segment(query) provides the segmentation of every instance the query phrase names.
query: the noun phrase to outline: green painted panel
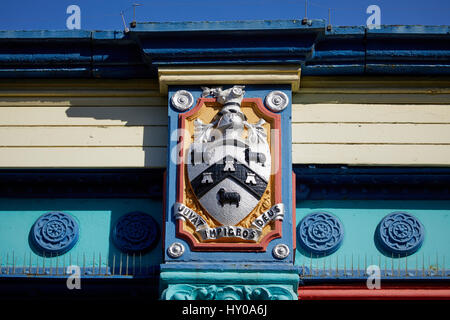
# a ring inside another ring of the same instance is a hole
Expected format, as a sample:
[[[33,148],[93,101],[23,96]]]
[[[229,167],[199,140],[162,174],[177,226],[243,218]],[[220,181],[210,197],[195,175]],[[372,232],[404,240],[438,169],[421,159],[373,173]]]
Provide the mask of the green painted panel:
[[[295,265],[303,265],[318,270],[347,270],[356,269],[364,270],[366,266],[374,264],[380,265],[382,269],[399,269],[437,270],[448,269],[450,265],[450,201],[394,201],[366,200],[362,201],[338,200],[331,200],[315,201],[310,200],[297,202],[296,215],[297,226],[306,215],[316,211],[325,211],[337,216],[342,223],[345,231],[344,238],[341,247],[334,253],[325,257],[317,257],[302,251],[297,240],[297,247]],[[380,253],[374,244],[374,236],[377,225],[385,216],[395,211],[405,211],[413,215],[421,221],[425,229],[425,239],[421,248],[415,253],[407,257],[387,257]]]
[[[113,244],[110,237],[110,233],[116,221],[123,215],[133,211],[140,211],[151,215],[161,226],[162,216],[162,203],[148,199],[10,199],[0,198],[0,266],[13,265],[12,258],[14,254],[14,262],[15,266],[30,266],[30,257],[32,266],[38,265],[42,267],[43,264],[56,266],[57,259],[59,267],[63,267],[63,262],[66,266],[70,263],[88,267],[93,265],[98,267],[101,258],[101,267],[111,266],[114,259],[119,267],[121,253]],[[78,221],[80,230],[78,243],[67,253],[58,257],[45,257],[45,263],[43,257],[34,253],[30,247],[28,240],[30,231],[35,221],[43,214],[51,211],[60,211],[70,214]],[[161,240],[149,253],[141,256],[128,256],[128,264],[130,269],[134,267],[143,267],[160,264],[162,260]],[[126,255],[122,253],[123,269],[126,269]]]

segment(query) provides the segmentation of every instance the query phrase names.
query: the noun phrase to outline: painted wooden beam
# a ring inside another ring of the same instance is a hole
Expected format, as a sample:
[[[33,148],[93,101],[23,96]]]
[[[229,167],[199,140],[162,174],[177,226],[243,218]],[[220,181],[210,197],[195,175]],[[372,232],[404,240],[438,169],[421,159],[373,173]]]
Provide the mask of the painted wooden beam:
[[[158,68],[158,74],[161,93],[167,93],[168,85],[200,85],[223,84],[269,84],[273,85],[280,84],[289,84],[294,92],[299,90],[300,84],[300,67],[297,65],[269,65],[267,66],[203,66],[161,67]]]

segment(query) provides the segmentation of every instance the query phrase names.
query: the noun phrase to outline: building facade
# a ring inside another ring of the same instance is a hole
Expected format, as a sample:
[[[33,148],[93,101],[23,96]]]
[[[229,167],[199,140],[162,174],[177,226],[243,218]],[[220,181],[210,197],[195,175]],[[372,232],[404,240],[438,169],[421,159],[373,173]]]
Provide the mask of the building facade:
[[[310,20],[305,23],[294,21],[194,22],[190,23],[139,23],[129,33],[102,31],[0,31],[0,275],[2,296],[71,295],[140,295],[155,299],[348,299],[449,298],[450,228],[450,40],[448,26],[387,26],[371,30],[364,27],[338,27],[327,29],[323,20]],[[78,272],[83,290],[68,289],[66,280]]]

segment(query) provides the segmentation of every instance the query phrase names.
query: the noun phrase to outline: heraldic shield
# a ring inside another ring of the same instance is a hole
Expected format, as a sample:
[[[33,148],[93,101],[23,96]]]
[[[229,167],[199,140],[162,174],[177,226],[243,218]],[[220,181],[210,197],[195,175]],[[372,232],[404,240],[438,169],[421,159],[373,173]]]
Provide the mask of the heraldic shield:
[[[181,233],[188,234],[192,242],[210,244],[219,243],[225,248],[236,248],[236,244],[261,243],[262,239],[275,238],[280,232],[280,224],[284,216],[284,207],[281,201],[280,191],[275,187],[280,177],[279,116],[265,109],[260,98],[244,99],[244,86],[234,86],[228,89],[203,87],[203,93],[196,106],[192,110],[180,115],[180,126],[183,130],[182,162],[179,166],[179,199],[174,208],[175,217],[183,223]],[[234,244],[229,246],[223,246],[224,243]]]

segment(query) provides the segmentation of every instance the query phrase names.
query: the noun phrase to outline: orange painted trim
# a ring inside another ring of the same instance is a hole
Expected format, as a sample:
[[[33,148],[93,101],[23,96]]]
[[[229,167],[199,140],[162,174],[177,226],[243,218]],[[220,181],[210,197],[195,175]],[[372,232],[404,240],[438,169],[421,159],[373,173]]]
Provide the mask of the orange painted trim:
[[[185,231],[183,221],[179,220],[176,223],[176,236],[188,242],[192,251],[221,251],[244,252],[264,252],[271,240],[282,237],[282,221],[279,220],[275,221],[275,228],[270,232],[258,243],[201,243],[189,232]],[[275,177],[275,185],[280,187],[275,189],[275,202],[279,204],[282,200],[282,192],[281,183],[282,179],[281,162],[281,116],[270,111],[265,108],[260,98],[245,98],[241,103],[254,103],[258,107],[258,111],[265,115],[274,119],[274,123],[273,128],[277,130],[278,136],[273,144],[274,148],[273,152],[275,156],[275,161],[278,167]],[[179,154],[181,161],[177,166],[177,201],[183,204],[184,180],[184,148],[180,149]],[[195,107],[188,111],[179,115],[179,129],[183,129],[184,133],[186,118],[198,112],[202,105],[206,103],[215,103],[217,99],[211,98],[199,98]],[[184,144],[185,137],[181,135],[179,145]]]

